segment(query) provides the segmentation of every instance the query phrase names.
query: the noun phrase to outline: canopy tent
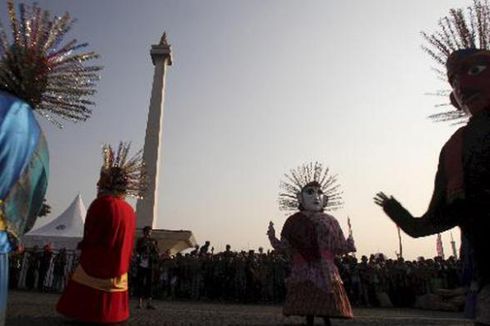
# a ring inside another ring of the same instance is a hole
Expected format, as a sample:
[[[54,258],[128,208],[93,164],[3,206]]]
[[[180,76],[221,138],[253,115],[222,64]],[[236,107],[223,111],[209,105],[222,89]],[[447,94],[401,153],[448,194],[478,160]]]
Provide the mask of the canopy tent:
[[[86,213],[86,209],[80,194],[78,194],[68,208],[60,215],[52,221],[25,234],[22,240],[26,248],[31,248],[37,245],[37,246],[41,247],[49,243],[52,245],[54,250],[65,248],[68,250],[75,250],[78,243],[82,240]]]

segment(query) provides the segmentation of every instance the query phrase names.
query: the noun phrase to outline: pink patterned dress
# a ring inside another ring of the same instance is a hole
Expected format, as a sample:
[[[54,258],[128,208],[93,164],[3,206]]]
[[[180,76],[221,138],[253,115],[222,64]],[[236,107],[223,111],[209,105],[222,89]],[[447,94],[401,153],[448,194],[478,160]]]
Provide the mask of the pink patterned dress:
[[[356,251],[352,238],[345,238],[337,220],[333,216],[320,212],[310,212],[302,211],[291,216],[286,220],[281,233],[281,241],[273,236],[269,236],[272,245],[276,250],[285,251],[290,254],[292,266],[290,276],[286,279],[287,293],[283,310],[284,315],[299,315],[303,316],[310,315],[334,318],[353,318],[351,306],[334,260],[336,256]]]

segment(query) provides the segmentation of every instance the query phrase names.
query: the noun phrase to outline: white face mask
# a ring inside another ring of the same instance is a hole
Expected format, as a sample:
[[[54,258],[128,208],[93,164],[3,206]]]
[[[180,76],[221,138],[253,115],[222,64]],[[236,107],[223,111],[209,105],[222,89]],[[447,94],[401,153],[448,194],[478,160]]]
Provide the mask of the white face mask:
[[[326,198],[323,192],[320,187],[316,186],[306,186],[298,196],[299,201],[304,210],[308,211],[317,212],[322,211],[325,203]]]

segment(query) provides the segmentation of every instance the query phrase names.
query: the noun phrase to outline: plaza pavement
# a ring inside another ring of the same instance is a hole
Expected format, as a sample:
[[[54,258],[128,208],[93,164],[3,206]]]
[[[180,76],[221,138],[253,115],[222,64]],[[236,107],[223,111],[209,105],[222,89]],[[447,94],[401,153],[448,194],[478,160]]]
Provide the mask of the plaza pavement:
[[[131,318],[126,325],[133,326],[146,325],[150,326],[165,325],[211,325],[303,325],[303,319],[296,317],[287,318],[282,315],[280,306],[274,305],[248,305],[193,302],[185,302],[155,301],[156,310],[136,309],[137,301],[131,300]],[[461,313],[436,312],[411,309],[384,309],[358,308],[353,310],[356,316],[355,320],[332,320],[332,326],[382,325],[399,326],[422,326],[426,325],[455,326],[471,326],[473,322],[463,319]],[[62,325],[74,325],[53,311],[59,295],[34,292],[16,291],[10,291],[9,297],[6,326],[22,326],[37,325],[41,326]],[[317,320],[315,325],[323,325],[322,320]]]

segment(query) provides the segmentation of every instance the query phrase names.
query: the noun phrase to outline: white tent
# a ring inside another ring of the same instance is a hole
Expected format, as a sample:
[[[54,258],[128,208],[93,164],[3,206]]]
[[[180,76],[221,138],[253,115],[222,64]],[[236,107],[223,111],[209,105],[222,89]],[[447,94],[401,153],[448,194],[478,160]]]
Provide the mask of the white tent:
[[[70,250],[76,249],[78,242],[82,241],[84,227],[84,223],[86,215],[86,209],[79,193],[67,209],[59,216],[52,221],[44,225],[25,234],[22,240],[26,248],[31,248],[36,245],[40,247],[44,246],[45,244],[52,243],[53,249],[57,250],[63,248]]]

